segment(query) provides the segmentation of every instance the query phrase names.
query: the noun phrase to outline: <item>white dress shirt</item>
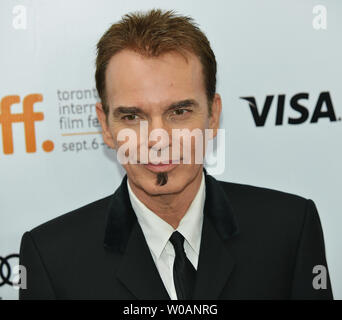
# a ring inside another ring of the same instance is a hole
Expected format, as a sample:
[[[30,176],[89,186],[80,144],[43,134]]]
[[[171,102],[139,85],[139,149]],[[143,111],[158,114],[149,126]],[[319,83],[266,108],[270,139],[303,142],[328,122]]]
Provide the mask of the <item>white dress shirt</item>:
[[[188,258],[197,271],[203,221],[203,212],[205,197],[205,180],[204,173],[202,173],[201,183],[198,191],[188,210],[180,222],[178,228],[175,229],[169,224],[144,205],[136,196],[132,190],[127,178],[127,184],[130,200],[144,235],[152,256],[168,294],[172,300],[177,300],[173,277],[173,265],[175,257],[175,252],[173,246],[169,240],[172,233],[176,230],[181,233],[185,239],[184,244],[184,249]]]

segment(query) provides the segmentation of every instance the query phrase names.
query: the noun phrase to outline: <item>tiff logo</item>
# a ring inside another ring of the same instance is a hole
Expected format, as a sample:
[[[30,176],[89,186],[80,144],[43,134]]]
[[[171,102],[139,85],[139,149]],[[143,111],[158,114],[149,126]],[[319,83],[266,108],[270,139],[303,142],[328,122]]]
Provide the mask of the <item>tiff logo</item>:
[[[11,113],[11,107],[13,104],[20,103],[20,97],[17,95],[11,95],[3,97],[0,102],[0,121],[4,154],[13,154],[14,148],[12,124],[20,122],[24,123],[24,129],[26,149],[27,154],[36,152],[36,145],[35,122],[44,120],[44,114],[41,112],[34,112],[34,105],[35,103],[43,101],[43,98],[41,94],[30,94],[24,97],[22,105],[23,113]],[[42,147],[45,152],[51,152],[54,148],[54,143],[50,140],[43,141]]]

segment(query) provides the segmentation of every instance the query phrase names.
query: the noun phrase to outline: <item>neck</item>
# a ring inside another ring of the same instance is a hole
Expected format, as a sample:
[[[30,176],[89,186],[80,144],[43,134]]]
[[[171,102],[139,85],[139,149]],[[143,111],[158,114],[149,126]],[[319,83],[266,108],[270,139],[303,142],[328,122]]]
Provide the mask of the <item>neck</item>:
[[[142,189],[137,187],[128,179],[131,188],[134,193],[141,202],[153,212],[169,224],[175,229],[177,228],[182,218],[183,218],[195,197],[199,189],[202,179],[202,174],[203,170],[199,170],[195,178],[191,181],[186,186],[181,192],[177,193],[161,195],[152,195],[148,194]]]

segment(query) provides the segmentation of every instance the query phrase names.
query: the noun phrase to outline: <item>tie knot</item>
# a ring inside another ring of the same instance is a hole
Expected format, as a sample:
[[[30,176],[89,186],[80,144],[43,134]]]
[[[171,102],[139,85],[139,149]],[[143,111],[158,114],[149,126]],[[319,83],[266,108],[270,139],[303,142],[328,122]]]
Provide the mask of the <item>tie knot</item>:
[[[170,241],[174,247],[175,251],[178,252],[184,252],[184,246],[183,248],[184,242],[184,238],[182,234],[180,232],[176,231],[171,235],[170,240]]]

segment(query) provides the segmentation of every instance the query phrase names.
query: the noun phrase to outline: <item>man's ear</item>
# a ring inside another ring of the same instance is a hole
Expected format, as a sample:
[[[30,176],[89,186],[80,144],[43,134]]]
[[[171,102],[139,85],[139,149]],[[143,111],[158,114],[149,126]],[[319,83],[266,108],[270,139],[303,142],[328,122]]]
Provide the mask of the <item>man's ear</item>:
[[[209,128],[212,129],[213,129],[213,137],[216,137],[217,133],[217,129],[219,128],[220,117],[222,108],[222,103],[220,95],[217,93],[216,93],[213,100],[212,106],[212,110],[211,115],[209,119]]]
[[[97,116],[102,128],[102,133],[103,139],[107,146],[113,149],[115,148],[114,141],[114,139],[109,129],[109,127],[107,121],[107,117],[103,109],[102,103],[98,102],[96,104],[96,110]]]

